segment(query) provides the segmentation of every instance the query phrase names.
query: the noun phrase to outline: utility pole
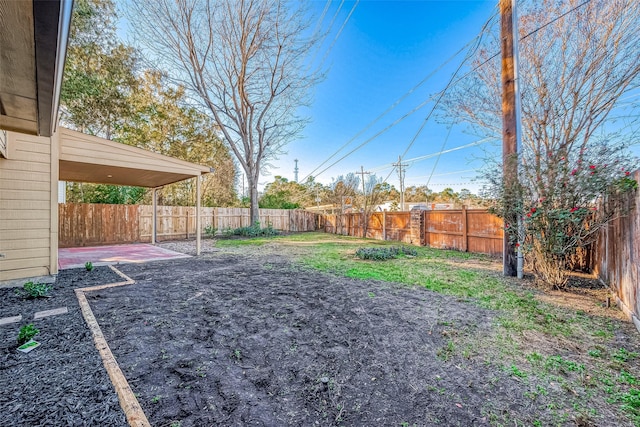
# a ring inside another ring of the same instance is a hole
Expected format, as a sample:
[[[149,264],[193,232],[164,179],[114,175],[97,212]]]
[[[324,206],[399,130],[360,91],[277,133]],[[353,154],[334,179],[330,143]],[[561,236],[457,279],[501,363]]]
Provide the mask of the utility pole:
[[[365,200],[366,200],[365,184],[364,175],[367,175],[371,173],[369,171],[365,172],[363,166],[361,166],[361,171],[359,172],[355,172],[356,174],[361,175],[362,183],[363,195],[365,196]],[[365,206],[366,206],[366,202],[365,201]]]
[[[298,183],[298,171],[299,173],[298,164],[298,159],[295,159],[294,178],[295,182]]]
[[[404,211],[405,204],[404,197],[404,173],[403,168],[407,167],[409,165],[407,164],[403,164],[401,161],[401,156],[398,156],[398,161],[399,162],[391,164],[396,167],[397,167],[400,184],[400,211]]]
[[[363,166],[361,166],[361,171],[355,173],[361,175],[362,182],[363,196],[363,209],[362,213],[363,223],[363,236],[361,237],[366,237],[366,216],[367,200],[366,193],[364,176],[370,174],[370,172],[365,172]]]
[[[521,203],[519,194],[518,171],[519,104],[517,86],[517,35],[515,35],[514,26],[518,23],[515,14],[515,0],[500,0],[499,5],[501,17],[502,83],[503,140],[503,182],[505,214],[504,219],[505,223],[515,227],[519,222],[518,207]],[[516,242],[510,240],[509,236],[505,231],[503,243],[503,276],[510,276],[520,275],[516,253],[520,245],[516,246]],[[518,226],[518,236],[520,231]]]

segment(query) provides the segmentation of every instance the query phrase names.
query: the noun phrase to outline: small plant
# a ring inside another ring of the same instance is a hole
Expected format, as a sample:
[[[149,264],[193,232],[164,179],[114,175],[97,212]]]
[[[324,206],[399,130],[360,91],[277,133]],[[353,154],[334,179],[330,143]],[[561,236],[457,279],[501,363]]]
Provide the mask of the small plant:
[[[626,362],[638,356],[638,353],[634,352],[630,352],[624,348],[620,348],[620,349],[616,351],[613,355],[613,358],[620,362]]]
[[[437,350],[437,356],[442,360],[446,362],[447,361],[454,355],[455,351],[455,344],[450,339],[445,346]]]
[[[222,234],[226,237],[230,237],[234,235],[234,229],[233,229],[229,227],[223,230],[222,229]]]
[[[215,235],[217,231],[217,228],[211,225],[208,225],[204,227],[204,232],[207,237],[213,238]]]
[[[151,400],[151,402],[155,404],[159,403],[159,400],[160,402],[162,396],[158,395],[154,396]]]
[[[408,256],[417,256],[418,254],[415,248],[405,246],[399,247],[390,246],[392,247],[359,248],[357,249],[355,254],[357,258],[365,260],[377,260],[375,261],[383,260],[394,259],[401,255]]]
[[[21,327],[19,331],[18,337],[17,339],[18,345],[22,345],[32,339],[35,335],[39,333],[39,331],[33,324],[29,324]]]
[[[85,265],[85,269],[90,272],[91,271],[92,271],[94,267],[92,263],[93,262],[86,262]]]
[[[595,358],[598,358],[602,356],[602,352],[598,349],[592,349],[588,351],[588,355]]]
[[[20,295],[27,299],[40,298],[45,298],[50,296],[48,295],[52,288],[51,285],[44,283],[35,283],[30,281],[24,284],[22,289],[18,289],[16,292]]]
[[[512,364],[509,370],[511,373],[513,375],[520,378],[525,378],[527,377],[527,373],[521,370],[516,366]]]

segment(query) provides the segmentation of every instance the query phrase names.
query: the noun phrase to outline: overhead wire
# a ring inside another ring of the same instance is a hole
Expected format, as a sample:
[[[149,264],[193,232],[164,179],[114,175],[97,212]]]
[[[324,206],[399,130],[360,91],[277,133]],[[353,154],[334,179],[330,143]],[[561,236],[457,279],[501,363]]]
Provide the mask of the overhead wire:
[[[347,157],[358,149],[370,142],[397,124],[429,103],[433,98],[429,98],[410,111],[409,113],[402,116],[401,120],[397,120],[390,126],[389,126],[360,145],[317,174],[314,173],[323,166],[374,125],[381,119],[394,109],[403,101],[447,65],[461,53],[475,43],[481,35],[480,33],[463,46],[424,78],[410,89],[393,103],[384,111],[332,154],[306,176],[303,180],[315,174],[316,178],[328,169]],[[495,14],[489,18],[488,22],[498,16]]]
[[[485,22],[477,39],[477,42],[474,48],[469,51],[454,72],[443,90],[439,92],[438,96],[433,106],[423,121],[421,125],[401,156],[400,159],[406,156],[406,155],[424,129],[427,123],[454,80],[468,59],[476,52],[482,41],[482,38],[490,23],[493,18],[493,16]],[[441,149],[437,157],[436,164],[437,165],[448,140],[453,126],[449,126],[448,132]],[[387,181],[395,169],[395,166],[390,172],[385,181]],[[435,165],[432,173],[435,171]]]
[[[427,100],[367,140],[315,175],[317,177],[385,132],[423,107],[437,95],[436,103],[427,116],[416,134],[401,157],[404,157],[414,143],[418,136],[422,131],[428,120],[448,89],[458,83],[493,59],[500,55],[499,51],[476,66],[456,80],[454,80],[457,74],[470,56],[469,53],[461,63],[443,90],[435,94]],[[372,125],[385,115],[410,93],[424,82],[423,80],[397,101],[386,111],[335,152],[319,166],[306,176],[304,180],[313,175],[315,171],[325,164],[365,131],[369,129]],[[522,41],[534,34],[582,7],[591,2],[591,0],[586,0],[581,3],[523,36],[518,40]],[[445,62],[448,63],[470,44],[474,43],[477,39],[481,38],[496,14],[493,14],[485,23],[479,35],[475,37],[460,50]],[[384,181],[385,183],[395,170],[395,166]],[[479,45],[479,42],[474,49],[476,52]],[[438,69],[442,68],[445,64],[442,64]],[[427,77],[431,77],[434,73],[433,72]],[[443,147],[446,145],[446,138]]]
[[[548,26],[571,13],[587,4],[593,0],[587,0],[582,3],[578,5],[548,22],[537,28],[531,31],[517,40],[523,41],[532,35],[536,33],[542,29]],[[481,63],[475,66],[452,84],[455,85],[497,57],[502,53],[500,52],[496,52]]]
[[[587,0],[576,6],[571,9],[539,27],[538,27],[519,39],[519,41],[525,40],[525,39],[550,25],[555,22],[587,4],[592,0]],[[473,68],[470,72],[467,73],[458,80],[453,83],[454,85],[462,79],[482,66],[495,57],[501,53],[497,53],[491,57],[478,66]],[[427,185],[429,185],[431,178],[436,168],[440,158],[442,154],[439,154],[434,165],[432,169],[431,175],[427,181]],[[438,101],[439,101],[450,86],[449,83],[441,93],[441,95]],[[446,139],[442,146],[441,153],[446,145]],[[450,127],[449,133],[451,129]],[[411,143],[409,147],[412,145]],[[451,83],[452,81],[448,82]]]
[[[316,48],[312,58],[309,64],[309,68],[315,61],[317,56],[320,49],[320,45],[324,43],[324,41],[330,32],[333,27],[345,0],[342,0],[332,18],[331,19],[327,28],[327,32],[320,39],[317,50]],[[331,0],[328,0],[317,24],[315,25],[317,29],[322,23],[331,4]],[[317,34],[317,31],[314,31],[314,34]]]
[[[324,64],[328,56],[336,43],[342,32],[359,3],[360,0],[356,0],[356,1],[353,6],[342,25],[335,36],[331,44],[325,53],[321,61],[321,64]]]

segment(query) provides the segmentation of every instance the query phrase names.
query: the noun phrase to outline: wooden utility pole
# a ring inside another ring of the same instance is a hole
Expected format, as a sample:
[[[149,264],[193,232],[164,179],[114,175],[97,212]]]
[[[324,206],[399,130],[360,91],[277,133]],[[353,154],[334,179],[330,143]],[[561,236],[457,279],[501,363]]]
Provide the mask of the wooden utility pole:
[[[503,177],[505,213],[504,222],[514,226],[518,223],[517,207],[518,203],[518,184],[517,123],[515,66],[514,31],[514,22],[513,17],[515,0],[500,0],[499,5],[501,17],[502,82],[503,141]],[[508,276],[516,276],[517,270],[516,242],[512,241],[505,231],[503,245],[503,275]]]
[[[405,205],[404,196],[404,173],[403,168],[408,166],[408,164],[403,164],[401,161],[401,156],[398,156],[398,161],[397,163],[393,163],[392,165],[398,168],[398,172],[400,184],[400,210],[404,212],[405,208],[404,203]]]
[[[362,219],[363,217],[362,224],[363,230],[362,232],[363,236],[361,237],[366,237],[366,216],[367,200],[366,193],[364,176],[370,174],[370,172],[365,172],[363,166],[361,166],[361,171],[355,173],[361,175],[363,192],[363,206]]]

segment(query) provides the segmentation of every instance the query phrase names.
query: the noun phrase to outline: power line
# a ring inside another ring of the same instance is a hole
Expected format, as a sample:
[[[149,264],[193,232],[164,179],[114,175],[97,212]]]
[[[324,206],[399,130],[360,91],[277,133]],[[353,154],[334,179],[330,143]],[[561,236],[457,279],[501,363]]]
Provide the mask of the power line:
[[[494,137],[488,137],[473,142],[465,145],[454,147],[450,149],[416,157],[408,159],[405,159],[405,161],[412,165],[421,161],[435,157],[441,154],[445,154],[467,148],[475,146],[480,145],[493,140],[498,140]],[[381,171],[393,166],[395,164],[391,163],[372,169],[372,173],[373,172]]]
[[[442,152],[448,141],[452,128],[452,126],[451,126],[444,141],[442,146],[441,151],[436,158],[436,161],[433,167],[430,175],[428,179],[427,180],[427,188],[430,183],[432,177],[438,164],[441,157]]]
[[[324,64],[329,54],[333,48],[338,39],[346,25],[356,8],[359,3],[360,0],[356,0],[356,1],[353,6],[342,25],[338,31],[331,44],[325,53],[321,61],[321,64]]]
[[[523,40],[532,35],[551,24],[557,21],[565,16],[590,2],[592,0],[586,0],[584,2],[552,20],[528,33],[519,40]],[[440,153],[436,159],[436,161],[432,169],[432,176],[438,164],[440,158],[448,139],[450,133],[452,128],[450,127],[446,138],[444,142]],[[430,116],[437,106],[437,105],[444,95],[452,83],[456,85],[459,80],[454,83],[452,78],[444,89],[441,94],[429,115]],[[415,140],[415,136],[413,140],[406,151],[409,149]],[[431,176],[427,181],[427,186],[430,184]],[[423,130],[424,124],[419,130],[418,134]],[[481,65],[483,65],[489,60],[494,57],[490,58]],[[460,66],[454,75],[458,72],[461,67]],[[428,120],[428,116],[424,121]],[[469,74],[468,72],[465,76]]]
[[[395,121],[390,125],[367,140],[315,175],[317,177],[335,165],[397,124],[426,105],[432,99],[437,95],[437,101],[404,153],[406,154],[422,131],[428,120],[444,95],[450,87],[455,85],[493,59],[500,55],[500,51],[490,57],[456,80],[454,78],[467,60],[469,56],[462,62],[448,83],[443,90],[435,94],[426,101],[422,103],[400,119]],[[341,151],[349,144],[393,108],[413,90],[413,89],[399,100],[389,109],[379,116],[363,130],[345,144],[320,165],[305,177],[305,181],[310,176],[318,169]],[[523,36],[520,41],[524,40],[539,31],[587,4],[592,0],[587,0]],[[483,35],[491,21],[496,15],[495,13],[484,25],[481,33],[477,36],[463,48],[446,61],[447,63],[456,56],[470,44]],[[395,166],[384,181],[386,182],[395,169]],[[477,44],[473,52],[477,50],[478,46]],[[421,82],[413,88],[417,88],[422,82]],[[443,64],[438,70],[444,66]],[[434,73],[428,76],[431,77]]]
[[[465,170],[452,171],[450,172],[442,173],[430,175],[412,176],[411,179],[413,179],[426,178],[431,176],[433,177],[446,176],[459,174],[469,172],[476,172],[480,170],[481,169],[467,169]]]
[[[333,158],[345,148],[395,108],[403,101],[425,83],[429,80],[456,57],[475,42],[481,35],[477,35],[435,69],[403,95],[399,98],[389,107],[361,130],[307,175],[304,179],[305,180]],[[434,97],[431,97],[412,110],[408,114],[403,117],[403,119],[414,113],[427,104]],[[346,155],[330,166],[331,167],[346,157]],[[489,22],[497,16],[495,13],[487,22]],[[315,175],[317,176],[321,174],[329,168],[327,168]],[[380,135],[385,132],[377,133],[374,138]],[[353,153],[355,150],[350,152],[347,156]],[[398,124],[401,120],[393,123]],[[373,140],[371,138],[367,143]],[[389,129],[388,127],[385,131]]]
[[[321,171],[316,174],[315,173],[315,177],[319,176],[327,170],[347,157],[370,142],[390,129],[426,105],[430,102],[430,98],[429,100],[425,101],[415,108],[380,131],[370,138],[366,140],[362,143],[346,154]],[[304,179],[306,180],[308,176],[312,176],[310,174]]]
[[[518,40],[522,41],[541,30],[578,9],[589,3],[592,0],[587,0],[582,3],[578,5],[566,12],[560,15],[552,20],[533,30],[525,35]],[[473,68],[468,72],[455,81],[453,85],[455,85],[486,64],[500,55],[499,51],[488,58],[484,61]]]
[[[314,54],[308,66],[311,67],[311,64],[314,63],[320,49],[320,44],[323,44],[325,39],[331,31],[336,20],[343,5],[345,0],[342,0],[332,18],[331,19],[327,28],[327,32],[320,38],[320,42],[318,44],[318,48],[314,52]],[[322,21],[323,21],[330,6],[332,0],[328,0],[324,8],[317,26],[321,25]]]

